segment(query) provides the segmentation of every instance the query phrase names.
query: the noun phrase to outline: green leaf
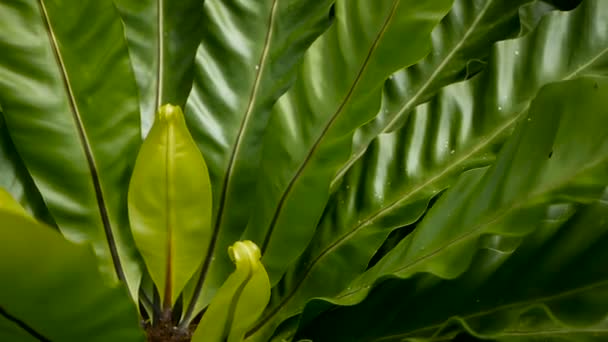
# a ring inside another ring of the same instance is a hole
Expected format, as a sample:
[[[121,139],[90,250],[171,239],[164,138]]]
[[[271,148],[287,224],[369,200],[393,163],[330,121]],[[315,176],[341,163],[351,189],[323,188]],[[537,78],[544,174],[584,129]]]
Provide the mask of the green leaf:
[[[428,280],[421,276],[406,280],[390,280],[380,286],[362,303],[354,307],[335,310],[330,314],[321,316],[302,334],[318,341],[351,341],[353,337],[372,341],[430,341],[443,340],[456,333],[465,331],[479,338],[501,341],[604,341],[608,333],[608,296],[608,268],[606,268],[608,235],[608,191],[601,201],[585,206],[560,203],[546,208],[547,216],[536,224],[535,232],[525,239],[514,252],[500,247],[500,241],[510,239],[499,236],[487,236],[477,252],[469,269],[455,280]],[[369,314],[382,311],[382,317]]]
[[[46,223],[54,227],[55,225],[44,203],[40,194],[17,152],[10,138],[8,131],[4,122],[3,114],[0,111],[0,188],[5,189],[18,203],[19,207],[23,207],[29,214]]]
[[[10,320],[1,314],[0,315],[0,340],[5,341],[28,342],[40,342],[41,340],[35,336],[30,335],[29,333],[16,323],[12,320]]]
[[[273,292],[273,299],[260,324],[275,324],[302,311],[307,301],[314,297],[333,297],[349,286],[350,282],[365,271],[372,257],[392,230],[414,223],[423,215],[430,200],[443,190],[453,185],[463,171],[488,165],[494,162],[497,152],[516,124],[526,114],[530,101],[542,85],[555,80],[575,77],[581,74],[608,74],[607,54],[608,38],[598,29],[608,25],[608,9],[591,0],[572,13],[554,13],[547,17],[532,35],[522,38],[498,43],[493,50],[487,69],[470,81],[453,84],[444,88],[429,102],[416,108],[402,129],[378,136],[364,155],[346,175],[340,188],[332,196],[309,246],[287,273]],[[579,46],[570,60],[557,51],[575,43]],[[550,56],[560,62],[549,66],[559,71],[542,70],[544,56]],[[550,44],[539,44],[550,39]],[[572,31],[581,33],[574,37]]]
[[[109,284],[107,280],[97,269],[97,260],[90,248],[68,242],[55,231],[19,214],[0,210],[0,279],[4,280],[0,284],[0,337],[15,336],[5,341],[63,341],[68,342],[93,341],[122,341],[127,342],[144,341],[144,334],[139,326],[136,308],[130,300],[126,290],[115,282]]]
[[[582,1],[583,0],[542,0],[558,8],[563,11],[570,10],[571,10],[577,7]]]
[[[211,187],[204,158],[190,135],[180,108],[172,105],[164,105],[160,109],[153,125],[139,152],[135,165],[129,189],[128,198],[129,216],[135,242],[144,260],[150,275],[163,297],[163,309],[169,310],[188,281],[192,277],[205,254],[211,234],[211,212],[212,200]]]
[[[2,188],[0,188],[0,210],[9,211],[13,213],[22,215],[26,217],[29,217],[26,211],[12,195]]]
[[[340,295],[328,300],[333,303],[352,304],[359,302],[366,296],[371,286],[387,277],[408,278],[419,272],[429,273],[444,279],[455,279],[468,269],[482,236],[489,234],[512,237],[523,237],[534,231],[536,222],[544,217],[547,206],[556,203],[570,202],[587,203],[600,197],[607,184],[608,174],[608,133],[604,128],[608,122],[608,113],[604,109],[608,104],[608,99],[605,95],[608,84],[607,78],[583,78],[578,80],[566,81],[544,87],[532,104],[528,118],[521,122],[513,136],[503,148],[497,160],[491,168],[471,170],[464,173],[456,184],[430,210],[421,224],[372,268],[365,273]]]
[[[72,241],[90,241],[101,262],[100,266],[105,274],[125,280],[135,299],[141,274],[138,256],[130,233],[126,208],[126,199],[130,168],[140,141],[140,134],[136,84],[132,73],[120,18],[110,0],[72,3],[39,0],[23,2],[1,2],[0,11],[0,101],[11,138],[61,231]]]
[[[552,11],[557,10],[557,8],[550,4],[541,0],[537,0],[530,3],[520,7],[519,12],[521,29],[520,32],[520,37],[533,31],[544,15],[548,14]]]
[[[382,108],[374,119],[357,130],[354,137],[351,157],[341,168],[332,182],[334,188],[342,176],[363,154],[373,139],[381,133],[391,132],[402,126],[414,108],[429,99],[440,89],[448,84],[467,79],[484,67],[493,43],[516,36],[520,28],[518,9],[532,0],[503,1],[499,0],[456,0],[450,12],[432,32],[433,42],[432,52],[422,61],[391,76],[386,82]]]
[[[205,313],[193,336],[193,342],[242,342],[246,332],[262,313],[270,298],[270,282],[267,274],[260,260],[260,250],[252,241],[239,241],[229,248],[229,254],[236,266],[236,270],[230,275],[224,284],[218,291]]]
[[[178,1],[160,0],[114,0],[123,20],[133,67],[139,88],[141,115],[141,127],[143,135],[146,136],[154,121],[155,114],[163,104],[172,103],[183,108],[192,86],[193,70],[196,51],[201,39],[201,30],[208,23],[202,18],[203,0],[182,0]]]
[[[328,197],[329,184],[336,171],[347,158],[353,130],[372,118],[380,104],[382,82],[394,71],[412,64],[424,56],[430,48],[430,32],[449,9],[452,1],[405,1],[383,0],[373,1],[336,1],[334,25],[307,51],[294,86],[278,102],[271,118],[265,138],[261,173],[263,177],[258,185],[258,200],[244,236],[261,245],[264,262],[273,284],[277,283],[289,264],[302,252],[310,240]]]
[[[194,85],[186,109],[186,119],[195,139],[205,154],[214,188],[214,236],[201,272],[191,286],[193,300],[187,298],[186,303],[190,303],[185,320],[187,321],[201,311],[234,268],[225,252],[229,245],[240,239],[256,199],[255,185],[259,175],[262,139],[272,106],[291,84],[304,52],[330,23],[329,13],[332,0],[285,0],[229,1],[208,0],[205,5],[204,20],[204,39],[198,51]]]

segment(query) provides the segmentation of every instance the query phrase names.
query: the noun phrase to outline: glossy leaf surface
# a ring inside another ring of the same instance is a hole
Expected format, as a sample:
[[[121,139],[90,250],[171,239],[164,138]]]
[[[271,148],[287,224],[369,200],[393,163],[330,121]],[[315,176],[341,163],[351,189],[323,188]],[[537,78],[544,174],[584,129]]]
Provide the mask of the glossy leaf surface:
[[[19,204],[25,208],[28,213],[49,224],[54,225],[53,221],[43,201],[41,196],[17,152],[6,127],[0,108],[0,187],[6,190],[10,195],[16,199]]]
[[[67,342],[94,341],[120,341],[129,342],[144,341],[144,335],[138,323],[137,311],[126,290],[116,282],[108,283],[107,279],[99,272],[96,265],[97,259],[89,247],[74,244],[65,240],[61,235],[49,228],[21,215],[0,210],[0,279],[0,337],[10,336],[10,341],[63,341]]]
[[[236,266],[236,270],[231,274],[219,290],[206,311],[193,337],[193,342],[242,342],[247,330],[262,313],[270,297],[270,284],[268,276],[260,260],[260,249],[250,241],[239,241],[229,248],[229,253]]]
[[[450,12],[432,32],[433,49],[422,61],[391,76],[386,82],[382,108],[371,122],[367,123],[356,131],[353,142],[353,149],[350,158],[342,167],[333,181],[334,185],[352,165],[365,151],[373,139],[381,133],[391,132],[402,126],[410,113],[416,106],[426,101],[445,85],[467,79],[483,68],[494,42],[513,37],[520,31],[519,18],[519,8],[531,0],[504,1],[500,0],[456,0]]]
[[[0,210],[8,211],[9,212],[22,215],[28,218],[28,214],[25,210],[13,196],[4,189],[0,187]]]
[[[329,25],[330,0],[289,0],[227,1],[209,0],[205,4],[203,32],[203,40],[197,54],[194,85],[186,110],[186,118],[194,138],[205,153],[214,190],[214,236],[200,275],[191,283],[194,300],[190,306],[188,318],[201,311],[234,268],[225,252],[228,247],[240,238],[256,201],[255,185],[258,177],[263,177],[259,170],[262,140],[272,106],[291,83],[296,69],[304,52],[312,42]]]
[[[180,108],[172,105],[165,105],[160,108],[155,121],[139,152],[129,188],[128,204],[130,221],[134,239],[141,253],[151,277],[163,298],[163,305],[166,310],[171,307],[200,263],[205,254],[211,235],[211,187],[204,158],[190,135]]]
[[[449,9],[452,1],[381,1],[338,1],[335,6],[335,23],[308,50],[293,87],[279,100],[273,112],[265,139],[261,174],[266,175],[260,181],[258,188],[259,198],[244,236],[258,243],[262,250],[264,264],[267,268],[272,283],[276,284],[288,266],[304,249],[312,237],[315,226],[327,201],[331,178],[347,157],[353,130],[372,118],[380,104],[382,82],[394,71],[412,64],[425,55],[430,47],[430,32]]]
[[[154,121],[155,114],[162,104],[172,103],[183,108],[192,85],[194,62],[196,50],[200,42],[202,29],[206,24],[202,17],[203,0],[114,0],[124,23],[131,59],[139,90],[141,114],[142,121],[141,125],[143,136],[147,135]]]
[[[523,6],[519,9],[520,23],[521,28],[520,31],[520,35],[524,35],[534,30],[536,26],[540,21],[542,17],[552,11],[557,10],[554,6],[544,1],[540,0],[537,0]]]
[[[535,232],[523,241],[512,241],[518,249],[505,248],[509,238],[490,235],[476,253],[470,268],[461,276],[452,281],[432,280],[420,276],[410,280],[392,280],[382,285],[361,304],[351,308],[345,308],[320,317],[305,335],[317,341],[351,341],[355,338],[373,341],[434,341],[444,339],[463,331],[482,339],[501,341],[603,341],[608,334],[608,313],[606,300],[608,291],[608,269],[604,266],[608,256],[605,246],[608,241],[608,193],[604,193],[603,200],[585,206],[562,203],[547,207],[547,217],[537,223]],[[374,312],[383,312],[382,318],[369,314]]]
[[[547,205],[565,202],[587,203],[600,197],[608,181],[608,133],[602,128],[608,121],[608,113],[604,109],[608,103],[608,99],[605,95],[608,84],[606,78],[585,78],[578,80],[566,81],[544,87],[532,104],[526,120],[522,121],[513,136],[501,151],[496,162],[488,169],[478,169],[465,172],[454,186],[434,205],[420,225],[381,260],[352,284],[352,287],[330,301],[342,304],[356,303],[363,299],[371,287],[380,279],[391,277],[407,278],[422,272],[446,279],[456,278],[468,269],[475,252],[482,243],[480,239],[489,234],[510,237],[522,237],[534,232],[536,222],[544,217]]]
[[[372,257],[392,230],[413,223],[423,215],[429,201],[441,191],[453,185],[462,171],[488,165],[494,162],[499,149],[516,124],[526,113],[530,102],[540,86],[552,81],[587,74],[606,75],[608,37],[599,28],[608,25],[607,8],[595,2],[588,2],[574,12],[564,13],[551,13],[530,36],[499,43],[494,47],[487,69],[470,81],[453,84],[443,88],[430,102],[418,107],[408,118],[405,126],[398,131],[381,135],[346,176],[339,190],[332,196],[310,245],[273,291],[273,298],[263,320],[278,322],[301,312],[306,302],[314,297],[332,297],[347,288],[351,282],[366,269]],[[561,66],[553,65],[559,72],[542,71],[544,55],[560,60]],[[556,52],[576,43],[586,47],[574,51],[574,61]],[[585,33],[575,37],[570,35],[571,30]],[[553,41],[544,45],[538,42],[549,41],[549,34]]]
[[[139,259],[130,234],[126,209],[127,190],[130,171],[140,139],[137,93],[120,19],[112,2],[108,0],[72,3],[41,0],[24,2],[4,1],[0,5],[0,99],[7,127],[17,150],[60,229],[70,239],[76,241],[90,241],[101,261],[100,266],[105,274],[123,279],[136,297],[140,275]]]

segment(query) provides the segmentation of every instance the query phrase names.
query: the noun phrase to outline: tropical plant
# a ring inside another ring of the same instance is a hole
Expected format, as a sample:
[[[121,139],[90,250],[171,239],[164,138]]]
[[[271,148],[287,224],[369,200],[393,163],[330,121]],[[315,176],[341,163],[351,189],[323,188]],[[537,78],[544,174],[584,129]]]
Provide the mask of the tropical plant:
[[[8,0],[0,4],[0,341],[277,341],[604,341],[608,335],[608,97],[608,2],[600,0],[569,1],[497,0],[264,0],[100,1]]]

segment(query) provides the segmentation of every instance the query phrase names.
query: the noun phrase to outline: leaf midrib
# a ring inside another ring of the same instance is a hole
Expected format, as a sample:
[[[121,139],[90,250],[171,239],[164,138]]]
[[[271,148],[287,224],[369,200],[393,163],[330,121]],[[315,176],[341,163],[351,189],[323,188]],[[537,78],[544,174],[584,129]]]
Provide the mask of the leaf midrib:
[[[415,335],[421,332],[438,329],[441,330],[450,319],[457,319],[460,321],[465,322],[470,319],[492,314],[504,310],[514,309],[520,307],[527,307],[572,296],[599,288],[604,286],[608,286],[608,279],[597,281],[588,285],[579,287],[555,294],[526,300],[516,301],[512,303],[500,305],[491,309],[480,311],[463,316],[455,316],[452,318],[424,327],[416,329],[412,331],[396,335],[386,336],[377,339],[374,341],[384,341],[399,338],[413,337]],[[530,331],[529,334],[533,334],[539,331]],[[608,332],[608,330],[599,330],[604,332]],[[499,336],[505,336],[502,332]],[[582,330],[586,331],[589,329],[584,329]]]
[[[485,139],[482,139],[481,142],[460,158],[455,160],[453,164],[441,169],[439,173],[420,184],[394,202],[387,206],[382,208],[365,219],[360,222],[353,230],[346,234],[338,241],[346,240],[355,233],[361,229],[371,224],[379,218],[392,211],[393,209],[398,207],[420,191],[443,177],[466,161],[474,155],[478,153],[515,124],[523,114],[527,112],[531,104],[532,98],[530,98],[526,105],[515,115],[500,126]],[[583,70],[591,65],[605,53],[608,52],[608,46],[588,62],[582,65],[569,74],[563,77],[561,81],[569,80],[575,77]],[[335,246],[341,243],[331,244],[330,249]]]
[[[362,64],[356,77],[344,98],[323,129],[320,135],[315,141],[313,145],[306,155],[303,161],[290,181],[279,201],[265,237],[261,250],[263,255],[266,250],[275,227],[281,214],[283,207],[293,188],[314,154],[329,131],[352,97],[353,94],[368,66],[372,56],[384,35],[390,23],[394,17],[401,0],[395,0],[389,13],[378,34],[372,44]]]
[[[458,159],[452,164],[443,169],[440,173],[426,181],[401,197],[396,201],[371,215],[366,219],[362,220],[354,229],[345,234],[325,250],[319,254],[305,271],[301,281],[297,283],[295,288],[286,298],[285,303],[289,301],[316,265],[324,256],[330,254],[357,232],[368,226],[388,212],[392,211],[393,208],[398,207],[404,202],[437,180],[440,179],[469,158],[485,148],[489,144],[497,137],[514,125],[518,120],[529,108],[531,101],[529,101],[525,107],[516,115],[502,125],[486,139],[482,140],[482,142],[462,157]],[[569,80],[573,78],[596,61],[604,54],[608,51],[608,46],[588,62],[583,64],[568,75],[564,76],[562,80]]]
[[[189,306],[186,317],[190,317],[197,301],[200,296],[213,256],[223,221],[228,192],[233,176],[236,157],[239,153],[250,120],[256,103],[259,90],[263,75],[267,65],[270,48],[273,35],[276,16],[279,0],[273,0],[270,15],[268,21],[268,26],[262,51],[259,59],[258,66],[254,82],[246,108],[237,134],[235,143],[231,152],[228,165],[220,194],[220,200],[218,206],[218,216],[212,234],[207,254],[203,263],[200,276],[197,282],[190,306]]]
[[[397,112],[393,118],[385,126],[382,132],[385,133],[390,130],[395,123],[401,116],[413,108],[420,97],[448,64],[464,44],[472,33],[477,27],[488,10],[494,2],[493,0],[488,0],[474,21],[462,37],[462,38],[446,56],[433,72],[422,85],[409,101],[406,102]]]
[[[164,65],[164,50],[165,46],[164,33],[164,11],[163,0],[157,0],[157,40],[158,38],[157,47],[158,64],[157,67],[156,90],[155,105],[154,112],[158,111],[161,106],[164,99],[163,89],[164,79],[164,72],[165,74]]]
[[[418,100],[432,83],[439,75],[448,64],[476,28],[493,2],[493,0],[489,0],[479,13],[476,18],[457,44],[453,46],[449,53],[444,58],[434,71],[429,76],[426,80],[418,89],[414,95],[400,108],[389,122],[385,124],[381,132],[386,133],[404,113],[408,112],[416,105]],[[349,159],[337,173],[332,182],[332,189],[353,164],[364,154],[367,149],[367,146],[362,148],[349,158]]]
[[[394,275],[402,279],[407,277],[395,275],[412,268],[428,259],[429,259],[440,253],[447,248],[467,240],[468,238],[475,237],[487,226],[502,219],[517,210],[525,207],[530,203],[534,203],[536,199],[542,198],[542,196],[565,186],[573,180],[604,162],[608,161],[608,155],[599,158],[580,168],[567,177],[560,180],[526,196],[526,201],[514,203],[509,207],[505,208],[490,216],[485,218],[481,217],[479,222],[469,231],[456,237],[445,244],[434,249],[434,250],[411,261],[407,264],[393,269],[389,272],[384,272],[380,277],[387,275]],[[369,283],[359,286],[354,290],[337,297],[339,299],[351,296],[356,293],[369,287],[374,284]]]
[[[345,234],[320,253],[310,264],[308,268],[304,271],[302,278],[293,289],[285,298],[268,316],[272,316],[282,309],[293,297],[306,280],[313,270],[325,256],[329,255],[350,238],[362,229],[370,225],[386,212],[397,206],[402,202],[405,201],[438,179],[449,173],[449,171],[457,167],[462,162],[467,160],[468,158],[484,148],[488,144],[492,142],[494,138],[513,125],[520,116],[515,116],[499,129],[478,145],[467,154],[458,160],[453,164],[443,169],[443,171],[428,180],[391,205],[376,213],[366,219],[361,221],[354,229]]]
[[[371,58],[394,16],[401,0],[395,0],[387,18],[369,50],[367,55],[360,69],[358,74],[345,97],[338,108],[324,128],[324,129],[307,155],[305,159],[290,182],[280,201],[263,244],[262,252],[263,254],[269,242],[273,230],[284,203],[299,176],[303,171],[308,162],[335,121],[352,96],[353,93],[367,67]],[[249,336],[256,333],[262,327],[281,309],[283,305],[279,305],[268,315],[260,320],[245,336]]]
[[[166,191],[165,206],[166,218],[165,216],[166,232],[167,236],[166,241],[166,250],[165,281],[165,289],[163,301],[163,308],[165,311],[170,310],[173,303],[173,273],[174,236],[173,231],[175,227],[175,212],[173,207],[174,201],[174,189],[173,178],[175,173],[174,158],[177,153],[175,149],[175,123],[169,121],[164,128],[166,131],[166,141],[164,154],[166,166],[165,173],[165,187]]]
[[[309,265],[296,285],[289,293],[268,315],[265,319],[267,321],[289,303],[299,289],[303,284],[317,264],[326,256],[331,254],[335,250],[362,229],[370,225],[385,214],[401,204],[437,180],[446,175],[461,164],[493,142],[495,138],[501,135],[517,122],[523,114],[527,112],[531,103],[531,99],[522,110],[517,114],[500,126],[492,133],[475,146],[467,153],[450,165],[442,169],[442,171],[413,189],[403,197],[401,197],[390,205],[381,209],[360,222],[354,229],[345,234],[320,253]],[[562,80],[568,80],[574,78],[583,70],[591,65],[605,53],[608,51],[608,47],[588,62],[583,64],[568,75],[564,76]],[[345,297],[359,290],[355,290],[354,292],[343,295]]]
[[[38,2],[44,26],[47,32],[53,53],[59,68],[62,81],[66,91],[71,112],[86,159],[94,189],[97,204],[104,231],[117,277],[124,283],[127,283],[124,271],[121,264],[106,205],[99,177],[98,171],[92,151],[75,97],[64,61],[58,46],[57,39],[53,30],[47,10],[43,0],[38,0]]]
[[[11,322],[16,325],[29,335],[33,337],[41,342],[52,342],[44,336],[31,326],[22,320],[14,316],[9,313],[0,305],[0,316]]]

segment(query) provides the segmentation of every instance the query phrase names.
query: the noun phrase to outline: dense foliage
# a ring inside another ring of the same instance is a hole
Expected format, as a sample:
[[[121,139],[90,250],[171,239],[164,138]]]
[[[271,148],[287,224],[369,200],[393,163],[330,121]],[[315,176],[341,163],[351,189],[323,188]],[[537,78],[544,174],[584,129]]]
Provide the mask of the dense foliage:
[[[276,341],[605,341],[608,337],[608,2],[601,0],[563,1],[517,0],[144,0],[59,1],[55,0],[9,0],[0,2],[0,341],[190,341],[201,342]]]

